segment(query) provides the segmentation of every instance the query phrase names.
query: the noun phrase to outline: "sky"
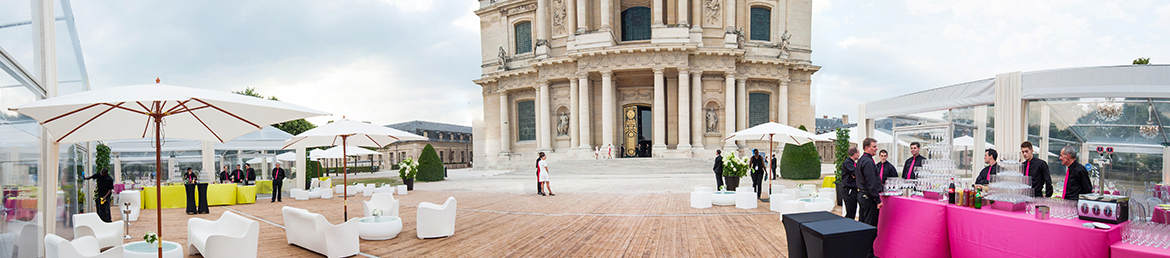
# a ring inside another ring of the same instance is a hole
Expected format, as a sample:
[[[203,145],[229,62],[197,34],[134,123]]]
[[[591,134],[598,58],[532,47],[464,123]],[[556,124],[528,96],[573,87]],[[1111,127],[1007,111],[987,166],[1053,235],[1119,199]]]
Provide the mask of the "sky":
[[[167,84],[232,91],[255,87],[260,94],[336,114],[309,120],[318,124],[341,117],[383,124],[420,120],[469,125],[482,117],[481,88],[470,81],[480,77],[479,18],[472,12],[479,6],[475,0],[260,1],[170,1],[114,0],[110,1],[72,1],[82,48],[93,88],[150,83],[157,77]],[[863,1],[813,0],[812,63],[823,67],[813,76],[815,115],[857,114],[857,104],[953,84],[993,77],[999,73],[1087,66],[1124,65],[1139,57],[1149,57],[1153,63],[1170,63],[1170,2],[1142,0],[1122,1],[1055,0],[1051,1],[946,0]]]

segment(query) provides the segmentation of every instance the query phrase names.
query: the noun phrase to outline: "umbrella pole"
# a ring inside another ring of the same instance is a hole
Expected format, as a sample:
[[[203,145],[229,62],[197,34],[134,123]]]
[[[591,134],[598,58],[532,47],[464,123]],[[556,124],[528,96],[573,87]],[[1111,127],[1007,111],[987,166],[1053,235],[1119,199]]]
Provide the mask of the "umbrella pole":
[[[154,115],[156,150],[156,209],[157,221],[156,221],[158,240],[158,257],[162,258],[162,242],[163,236],[161,228],[161,220],[162,222],[161,213],[161,165],[161,134],[160,129],[162,115],[159,114]]]
[[[347,139],[348,135],[342,135],[343,158],[343,171],[342,169],[343,177],[343,186],[344,184],[343,191],[343,196],[344,220],[348,222],[348,208],[347,203],[348,205],[347,199],[348,195],[347,191],[348,185],[347,178],[347,174],[348,165],[346,160],[347,154]]]

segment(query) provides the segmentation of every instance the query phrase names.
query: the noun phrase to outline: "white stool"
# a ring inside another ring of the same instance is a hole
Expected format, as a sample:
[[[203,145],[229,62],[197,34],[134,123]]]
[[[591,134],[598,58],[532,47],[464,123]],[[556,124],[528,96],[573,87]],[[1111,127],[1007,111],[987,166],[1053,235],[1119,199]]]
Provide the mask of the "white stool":
[[[836,205],[836,189],[834,188],[821,188],[821,189],[818,193],[818,198],[825,198],[833,201],[835,207]]]
[[[123,190],[119,195],[119,199],[118,206],[121,207],[123,203],[127,202],[131,203],[130,206],[131,213],[127,216],[119,211],[122,209],[120,207],[118,213],[127,218],[122,218],[123,220],[128,221],[137,221],[140,213],[141,207],[141,199],[140,192],[135,190]]]
[[[318,190],[316,190],[320,192],[320,198],[325,199],[331,199],[333,196],[333,190],[327,188],[323,188]]]
[[[713,193],[709,191],[697,191],[691,193],[691,207],[700,209],[712,207],[712,197]]]
[[[780,202],[779,212],[782,214],[798,213],[803,211],[805,202],[801,201],[791,200]]]
[[[398,195],[407,195],[407,186],[405,185],[398,185],[397,188]]]
[[[781,207],[780,203],[787,201],[793,200],[793,199],[792,195],[786,194],[772,194],[770,197],[770,210],[774,211],[779,212]]]
[[[736,202],[736,207],[742,209],[752,209],[757,208],[758,203],[757,202],[756,194],[752,191],[749,190],[745,191],[740,191],[738,187],[735,194]],[[745,189],[750,189],[749,187]]]
[[[343,193],[345,189],[343,185],[337,185],[333,187],[334,191],[334,193],[338,194],[342,194]]]
[[[811,200],[811,202],[805,202],[804,206],[804,211],[831,211],[835,205],[834,200],[827,199],[823,198],[818,198]]]

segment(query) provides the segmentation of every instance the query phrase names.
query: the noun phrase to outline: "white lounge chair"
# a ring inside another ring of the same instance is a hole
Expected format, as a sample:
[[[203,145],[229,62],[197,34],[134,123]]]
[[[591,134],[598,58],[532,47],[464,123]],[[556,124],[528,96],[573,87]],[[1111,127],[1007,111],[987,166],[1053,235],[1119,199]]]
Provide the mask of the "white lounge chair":
[[[40,219],[42,213],[37,213],[32,220],[27,221],[19,220],[13,220],[9,222],[3,233],[0,233],[0,243],[5,253],[0,254],[0,257],[29,258],[35,258],[39,256],[38,245],[37,240],[42,240],[38,232],[41,228],[37,223]]]
[[[331,189],[333,184],[331,182],[332,179],[331,178],[320,182],[320,184],[318,187],[318,188],[322,188]]]
[[[188,255],[200,254],[204,257],[212,258],[217,257],[257,257],[258,251],[259,222],[238,215],[229,211],[224,211],[220,218],[214,221],[198,218],[192,218],[188,220],[188,241]]]
[[[378,193],[373,195],[369,201],[363,201],[364,207],[364,216],[367,217],[373,216],[373,209],[379,209],[383,212],[382,216],[390,216],[399,217],[399,201],[395,199],[391,193]]]
[[[372,196],[375,192],[376,188],[375,184],[365,184],[363,191],[363,196]]]
[[[443,205],[439,205],[427,202],[423,202],[418,205],[416,219],[417,217],[416,229],[418,238],[422,239],[452,236],[454,232],[457,204],[455,197],[449,197]]]
[[[95,213],[73,214],[74,226],[73,230],[75,239],[82,236],[93,236],[97,241],[100,248],[119,246],[123,245],[123,237],[125,234],[123,221],[115,221],[110,223],[106,223]]]
[[[99,247],[98,240],[91,236],[80,236],[71,241],[66,240],[54,234],[48,234],[44,236],[45,250],[45,258],[122,258],[124,254],[121,244],[102,252]]]
[[[320,187],[320,180],[317,178],[309,178],[311,179],[309,187],[309,189],[318,188]]]
[[[290,197],[292,197],[297,200],[308,200],[309,198],[308,193],[306,190],[298,188],[292,188],[294,189],[290,189]]]
[[[359,253],[359,230],[358,217],[337,225],[330,224],[322,215],[309,212],[303,209],[285,206],[282,209],[287,241],[291,244],[319,253],[331,258],[352,256]]]

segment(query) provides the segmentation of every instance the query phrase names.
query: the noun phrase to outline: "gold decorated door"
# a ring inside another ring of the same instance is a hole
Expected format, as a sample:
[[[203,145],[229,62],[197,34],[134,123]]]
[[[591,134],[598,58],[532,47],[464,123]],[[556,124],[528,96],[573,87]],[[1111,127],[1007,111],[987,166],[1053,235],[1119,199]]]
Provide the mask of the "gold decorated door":
[[[622,157],[633,157],[637,156],[636,148],[638,141],[638,106],[634,105],[629,105],[624,108],[623,112],[624,122],[624,133],[625,137],[624,144],[625,150]]]

